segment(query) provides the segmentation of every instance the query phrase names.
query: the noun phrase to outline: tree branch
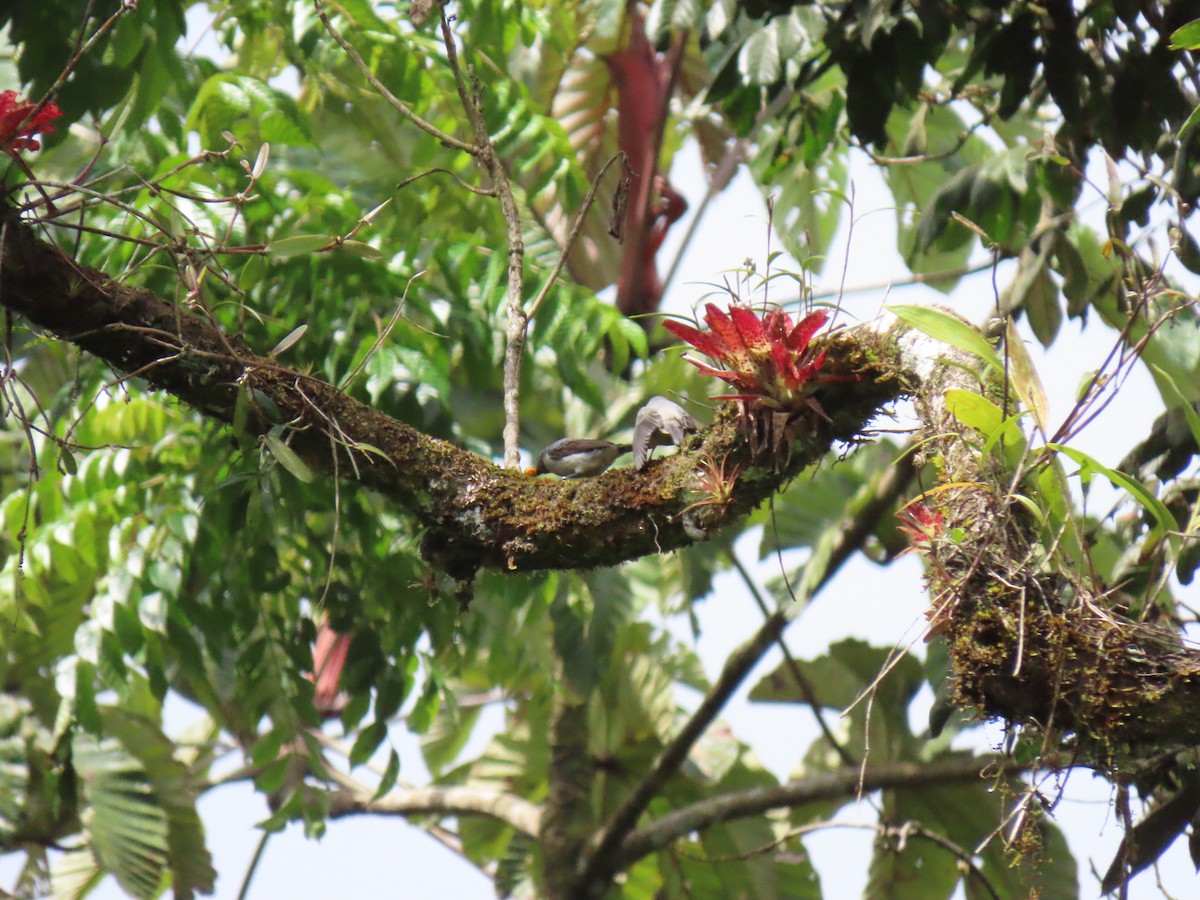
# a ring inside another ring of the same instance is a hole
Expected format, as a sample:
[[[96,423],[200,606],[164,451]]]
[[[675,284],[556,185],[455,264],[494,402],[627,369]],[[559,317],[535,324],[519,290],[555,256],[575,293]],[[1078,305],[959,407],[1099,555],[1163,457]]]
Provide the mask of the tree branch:
[[[372,791],[364,788],[344,787],[332,794],[329,817],[333,819],[356,815],[394,815],[406,818],[423,815],[479,815],[497,820],[532,838],[537,838],[541,825],[541,811],[538,806],[516,796],[464,787],[431,787],[394,790],[380,799],[372,799]]]
[[[1179,629],[1168,622],[1135,621],[1116,607],[1090,561],[1088,541],[1071,513],[1062,455],[1054,447],[1030,448],[1015,426],[986,436],[963,423],[973,417],[952,403],[969,395],[998,398],[1008,395],[1000,371],[984,369],[978,357],[913,330],[896,334],[894,366],[911,380],[922,433],[922,457],[938,460],[944,485],[926,494],[925,505],[939,517],[936,532],[922,547],[928,566],[931,596],[939,598],[935,629],[944,633],[951,656],[953,704],[1037,730],[1048,749],[1056,750],[1068,739],[1075,764],[1092,766],[1121,782],[1139,778],[1139,766],[1158,749],[1171,753],[1200,742],[1200,651],[1184,644]],[[883,320],[871,327],[888,328]],[[993,444],[996,452],[980,452]]]
[[[491,139],[478,99],[477,85],[468,85],[459,66],[454,36],[443,4],[439,8],[441,30],[449,64],[454,77],[459,96],[474,133],[477,147],[476,161],[487,174],[498,197],[505,225],[508,254],[506,347],[503,378],[503,400],[505,419],[503,433],[505,466],[513,470],[520,466],[520,372],[527,335],[528,317],[523,304],[524,282],[524,245],[519,211],[508,175]]]
[[[246,433],[262,436],[277,424],[289,424],[290,447],[314,472],[338,476],[394,498],[425,530],[422,548],[427,559],[453,577],[467,580],[480,568],[522,571],[606,566],[695,543],[708,532],[741,517],[827,451],[834,440],[852,440],[879,406],[897,394],[895,381],[876,381],[880,371],[846,330],[829,338],[825,370],[835,373],[859,372],[864,380],[822,388],[822,403],[834,416],[797,440],[790,461],[778,468],[755,464],[732,403],[704,434],[688,439],[683,452],[656,462],[639,474],[626,467],[592,478],[564,481],[532,478],[424,434],[349,397],[330,384],[253,353],[239,337],[226,335],[208,320],[143,290],[117,283],[98,271],[80,266],[9,212],[0,221],[0,304],[126,373],[134,373],[220,422],[232,423],[240,393],[249,401]],[[728,504],[688,509],[697,497],[696,468],[707,455],[743,467]]]
[[[781,785],[717,795],[676,810],[629,834],[620,845],[615,862],[619,870],[687,835],[726,821],[758,815],[773,809],[794,807],[807,803],[848,797],[881,789],[939,786],[955,782],[977,780],[985,775],[1006,775],[1030,770],[1031,766],[997,756],[982,757],[968,756],[943,758],[927,763],[896,762],[862,768],[855,766],[828,773],[817,774]]]
[[[730,654],[718,678],[698,708],[673,741],[663,749],[649,770],[593,841],[593,851],[581,861],[580,885],[593,897],[604,891],[615,872],[619,870],[618,855],[623,842],[653,798],[684,761],[694,744],[711,724],[737,688],[766,652],[780,637],[797,612],[794,607],[782,607],[769,616],[750,639]],[[824,586],[873,531],[881,515],[893,505],[914,476],[911,465],[901,462],[888,473],[875,498],[837,529],[838,537],[831,549],[825,571],[808,596],[797,598],[797,604],[805,603]]]
[[[379,80],[356,49],[333,25],[328,16],[323,0],[313,0],[316,13],[326,30],[349,57],[370,85],[385,101],[410,122],[448,147],[454,148],[478,157],[481,148],[445,132],[423,118],[397,97]]]

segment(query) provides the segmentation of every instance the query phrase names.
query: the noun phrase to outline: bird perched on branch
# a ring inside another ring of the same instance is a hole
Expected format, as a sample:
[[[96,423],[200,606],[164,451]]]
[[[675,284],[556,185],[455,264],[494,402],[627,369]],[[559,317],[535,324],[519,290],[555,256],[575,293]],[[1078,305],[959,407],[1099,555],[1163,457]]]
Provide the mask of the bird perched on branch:
[[[697,422],[680,405],[662,396],[654,396],[637,412],[633,437],[634,468],[640,472],[649,461],[653,448],[669,444],[680,445],[687,435],[698,430]]]
[[[546,447],[537,457],[536,466],[526,472],[538,475],[549,473],[565,478],[589,477],[598,475],[607,470],[618,457],[631,451],[631,444],[617,444],[604,440],[563,438]]]

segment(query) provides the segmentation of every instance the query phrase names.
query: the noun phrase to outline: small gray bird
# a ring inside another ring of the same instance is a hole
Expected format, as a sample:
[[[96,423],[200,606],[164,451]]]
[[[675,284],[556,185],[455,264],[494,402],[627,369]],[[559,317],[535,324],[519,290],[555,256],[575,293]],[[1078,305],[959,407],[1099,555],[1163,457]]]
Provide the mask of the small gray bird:
[[[687,435],[698,430],[697,422],[680,405],[662,396],[654,396],[637,412],[633,437],[634,468],[640,472],[649,461],[653,448],[669,444],[680,445]]]
[[[608,469],[616,459],[632,449],[631,444],[618,444],[603,440],[565,438],[556,441],[541,451],[537,458],[536,467],[527,471],[537,475],[549,473],[565,478],[589,477],[598,475]]]

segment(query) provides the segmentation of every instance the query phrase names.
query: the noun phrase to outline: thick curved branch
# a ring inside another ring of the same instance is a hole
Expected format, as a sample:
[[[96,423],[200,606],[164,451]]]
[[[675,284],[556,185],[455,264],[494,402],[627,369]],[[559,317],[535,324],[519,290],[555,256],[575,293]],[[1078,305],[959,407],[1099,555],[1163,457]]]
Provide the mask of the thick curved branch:
[[[694,543],[712,530],[743,516],[825,452],[835,440],[852,440],[880,405],[897,394],[896,382],[879,380],[881,372],[847,330],[829,339],[826,369],[833,374],[855,372],[862,380],[826,386],[820,398],[833,419],[799,438],[787,463],[774,467],[754,466],[736,411],[730,406],[704,434],[692,438],[683,452],[651,465],[640,474],[626,468],[575,481],[536,479],[430,437],[339,392],[334,386],[253,353],[239,338],[225,334],[209,320],[145,291],[114,282],[102,273],[79,265],[10,213],[0,223],[0,305],[102,359],[122,373],[136,375],[221,422],[232,423],[240,392],[251,400],[246,429],[257,436],[286,423],[290,447],[316,472],[351,480],[395,499],[425,530],[424,555],[454,578],[469,579],[480,567],[518,571],[601,567]],[[708,456],[743,468],[729,502],[689,508],[701,498],[694,470]],[[254,398],[267,397],[274,410]]]
[[[1111,602],[1111,586],[1102,584],[1087,561],[1087,541],[1070,515],[1066,479],[1052,450],[1026,451],[1014,464],[1001,447],[980,460],[989,438],[964,425],[950,410],[957,391],[986,396],[1000,406],[1006,393],[1000,374],[982,375],[980,359],[911,330],[895,333],[893,368],[911,380],[922,432],[924,458],[938,461],[944,484],[928,494],[925,503],[943,518],[940,530],[923,546],[935,607],[933,629],[949,641],[955,703],[1016,724],[1035,727],[1046,735],[1047,747],[1057,750],[1066,735],[1073,763],[1091,766],[1123,781],[1139,777],[1138,760],[1200,743],[1200,651],[1185,646],[1179,632],[1165,624],[1132,620]]]
[[[378,799],[372,799],[372,792],[367,789],[354,789],[347,787],[332,794],[329,817],[333,819],[356,815],[395,815],[405,817],[425,815],[479,815],[495,819],[532,838],[538,837],[542,813],[537,805],[512,795],[461,787],[432,787],[395,790]]]
[[[1031,767],[1000,757],[964,756],[941,759],[926,763],[899,762],[861,768],[856,766],[833,772],[817,774],[781,785],[717,795],[674,811],[631,833],[621,844],[616,857],[617,868],[621,869],[687,835],[726,821],[758,815],[773,809],[793,807],[812,802],[851,797],[860,791],[865,794],[876,790],[896,788],[918,788],[964,782],[1025,771]]]

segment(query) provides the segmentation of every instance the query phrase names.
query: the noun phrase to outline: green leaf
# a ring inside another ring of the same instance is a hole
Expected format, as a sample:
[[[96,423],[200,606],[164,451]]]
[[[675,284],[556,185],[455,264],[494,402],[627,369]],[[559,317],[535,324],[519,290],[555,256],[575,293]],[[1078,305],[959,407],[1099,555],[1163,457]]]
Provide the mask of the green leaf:
[[[113,739],[98,744],[85,738],[74,743],[73,762],[91,810],[88,838],[91,849],[103,867],[114,875],[123,889],[134,897],[147,898],[157,896],[168,862],[167,817],[154,795],[153,788],[135,759]]]
[[[280,439],[276,433],[281,427],[277,426],[264,436],[264,440],[268,449],[278,462],[298,480],[304,483],[312,483],[314,476],[312,471],[297,454]]]
[[[1171,32],[1169,48],[1173,50],[1191,50],[1200,49],[1200,19],[1195,19]]]
[[[105,730],[119,739],[128,752],[136,758],[153,790],[155,801],[163,812],[167,829],[166,842],[172,887],[176,898],[190,898],[196,893],[210,893],[213,889],[216,874],[213,868],[211,856],[205,845],[204,829],[195,805],[199,787],[190,770],[175,757],[176,748],[155,722],[122,709],[104,708],[102,713]]]
[[[1200,121],[1200,106],[1197,106],[1191,113],[1177,131],[1176,136],[1176,140],[1182,140],[1185,135]]]
[[[1164,503],[1155,496],[1152,491],[1139,481],[1116,470],[1108,468],[1089,455],[1075,448],[1056,443],[1047,443],[1048,449],[1064,454],[1080,466],[1080,474],[1084,476],[1093,473],[1103,475],[1114,487],[1124,490],[1146,510],[1150,513],[1164,533],[1175,531],[1178,527],[1174,517]]]
[[[1025,309],[1031,328],[1043,347],[1049,347],[1057,335],[1062,323],[1062,310],[1059,301],[1059,292],[1046,267],[1042,265],[1025,287],[1024,295],[1016,299]]]
[[[297,327],[277,343],[275,347],[268,353],[269,357],[273,358],[286,351],[303,337],[308,328],[308,324],[306,323]]]
[[[329,236],[315,235],[298,235],[273,241],[268,248],[268,252],[271,257],[278,259],[311,254],[332,243],[335,239]]]
[[[898,318],[934,339],[979,357],[996,371],[1003,374],[1004,366],[996,351],[977,329],[951,314],[936,308],[925,306],[896,305],[887,307]]]
[[[392,748],[389,755],[389,759],[376,790],[372,798],[372,802],[378,800],[391,791],[397,781],[400,770],[400,759],[396,750]]]
[[[373,260],[383,259],[384,255],[379,249],[367,243],[360,241],[351,239],[343,241],[337,246],[348,255],[364,259]]]
[[[1193,440],[1200,446],[1200,417],[1194,405],[1190,402],[1171,376],[1156,366],[1151,367],[1157,378],[1163,382],[1174,396],[1174,402],[1169,404],[1169,408],[1181,410]]]
[[[981,395],[971,391],[955,389],[945,391],[946,409],[964,425],[979,432],[990,441],[999,433],[1003,432],[1003,437],[1011,443],[1023,443],[1023,435],[1012,417],[1006,417],[1000,407]]]
[[[352,768],[363,764],[368,761],[387,736],[386,724],[376,721],[362,730],[355,739],[349,755],[349,761]]]
[[[476,705],[462,710],[457,704],[441,703],[428,729],[421,736],[420,742],[423,758],[431,773],[437,778],[455,761],[470,737],[482,711],[482,707]]]

